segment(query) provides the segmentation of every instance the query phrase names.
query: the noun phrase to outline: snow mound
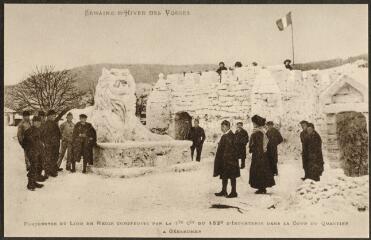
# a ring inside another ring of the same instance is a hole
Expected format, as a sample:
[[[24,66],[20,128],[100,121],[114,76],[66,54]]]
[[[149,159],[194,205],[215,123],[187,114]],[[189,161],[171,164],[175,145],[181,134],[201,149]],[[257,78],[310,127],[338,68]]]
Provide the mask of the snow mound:
[[[150,174],[154,172],[154,168],[152,167],[146,167],[126,168],[93,168],[92,166],[91,170],[92,172],[105,177],[109,177],[128,178],[133,178],[141,176]]]
[[[171,167],[171,171],[178,172],[185,172],[198,170],[200,167],[200,163],[198,162],[189,162],[185,163],[177,164]]]
[[[362,212],[369,209],[369,176],[355,177],[347,177],[340,171],[334,171],[331,175],[319,182],[317,182],[307,179],[298,187],[292,199],[300,208],[305,208],[311,206],[318,206],[324,209],[330,209],[333,211],[342,211],[346,209],[350,211],[358,211]]]

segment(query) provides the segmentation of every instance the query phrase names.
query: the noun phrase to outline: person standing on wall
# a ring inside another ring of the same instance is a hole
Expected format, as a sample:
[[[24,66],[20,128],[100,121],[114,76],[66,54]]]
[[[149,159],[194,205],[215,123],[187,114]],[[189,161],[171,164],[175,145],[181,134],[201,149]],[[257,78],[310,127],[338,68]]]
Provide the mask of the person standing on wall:
[[[277,166],[278,160],[278,155],[277,146],[281,143],[283,142],[283,138],[279,131],[279,130],[274,127],[274,123],[271,121],[267,121],[266,125],[268,129],[266,133],[267,136],[269,140],[268,143],[267,148],[267,152],[268,158],[270,162],[273,173],[276,177],[278,174],[278,170]]]
[[[26,171],[29,171],[30,166],[30,162],[25,150],[23,147],[24,134],[27,129],[31,127],[30,114],[30,112],[28,111],[24,111],[22,115],[23,115],[23,117],[22,121],[18,124],[17,137],[19,143],[22,147],[24,150],[25,163],[26,167]]]
[[[94,128],[91,124],[87,122],[87,115],[83,114],[79,115],[80,121],[76,123],[73,130],[72,139],[72,148],[73,154],[72,161],[71,172],[75,172],[76,170],[75,166],[76,162],[80,162],[83,156],[83,168],[82,173],[86,173],[87,164],[93,165],[93,148],[96,144],[97,137],[96,136],[96,132]]]
[[[236,189],[236,178],[240,177],[240,169],[236,151],[235,144],[235,135],[230,129],[230,121],[224,120],[221,124],[221,130],[223,134],[218,144],[217,150],[214,163],[214,169],[213,176],[215,177],[220,176],[220,179],[222,179],[222,188],[221,192],[215,193],[215,196],[223,196],[229,198],[234,198],[238,196]],[[230,179],[231,185],[231,191],[229,196],[227,192],[228,179]]]
[[[221,79],[222,71],[227,70],[227,68],[225,66],[224,62],[219,62],[219,67],[216,71],[219,75],[220,81],[221,83]]]
[[[66,152],[67,152],[67,155],[66,170],[71,170],[72,148],[72,137],[75,124],[72,121],[73,117],[72,113],[69,112],[66,117],[67,119],[65,122],[60,125],[60,129],[62,136],[61,147],[58,161],[57,165],[59,169],[61,165]]]
[[[305,160],[305,165],[306,179],[311,179],[315,181],[320,181],[320,177],[322,174],[324,170],[323,166],[324,164],[322,150],[322,141],[320,135],[316,132],[313,124],[312,123],[308,123],[307,128],[307,137],[305,141],[305,145],[306,150],[304,158]]]
[[[32,125],[24,132],[24,137],[22,142],[22,146],[26,153],[29,158],[30,166],[28,170],[28,175],[27,173],[28,180],[27,189],[31,191],[35,191],[35,188],[40,188],[45,185],[37,183],[39,181],[44,182],[42,181],[46,181],[38,175],[38,171],[39,167],[42,163],[43,153],[44,149],[43,144],[41,140],[41,133],[40,128],[41,124],[41,120],[39,116],[34,116]]]
[[[266,194],[266,188],[274,186],[275,184],[273,173],[268,159],[267,152],[268,143],[269,139],[266,135],[264,128],[265,123],[266,119],[254,114],[252,118],[253,126],[254,128],[250,138],[249,149],[250,153],[252,153],[252,157],[250,170],[249,183],[252,188],[259,189],[254,193],[259,194]]]
[[[302,154],[301,152],[302,158],[302,164],[304,171],[304,177],[300,178],[303,180],[305,180],[307,176],[307,174],[306,169],[307,169],[305,164],[306,164],[305,156],[307,155],[306,151],[306,146],[305,142],[308,134],[307,133],[308,122],[304,120],[303,119],[300,123],[302,130],[302,132],[300,134],[300,138],[302,145]]]
[[[200,162],[203,144],[206,138],[205,133],[203,128],[199,126],[199,121],[200,120],[196,119],[194,121],[194,127],[191,127],[188,139],[192,140],[191,152],[191,157],[193,162],[194,152],[196,149],[196,161]]]
[[[236,141],[235,140],[237,154],[237,158],[240,159],[241,159],[241,169],[245,168],[246,150],[247,143],[249,142],[249,136],[247,132],[243,127],[243,123],[242,122],[238,122],[237,124],[237,128],[235,133]]]
[[[59,169],[57,165],[58,158],[59,154],[60,143],[61,135],[59,127],[55,120],[56,116],[56,112],[53,110],[49,110],[47,113],[47,119],[42,128],[42,141],[44,142],[45,150],[45,161],[46,159],[45,170],[47,176],[57,177]]]

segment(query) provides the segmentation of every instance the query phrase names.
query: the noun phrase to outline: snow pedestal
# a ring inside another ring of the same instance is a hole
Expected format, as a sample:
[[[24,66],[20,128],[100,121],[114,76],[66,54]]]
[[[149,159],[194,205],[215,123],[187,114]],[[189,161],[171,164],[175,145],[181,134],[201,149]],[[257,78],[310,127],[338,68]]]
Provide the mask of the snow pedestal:
[[[173,141],[143,142],[138,142],[130,141],[123,143],[99,143],[97,147],[94,150],[94,167],[120,168],[121,167],[129,168],[134,167],[152,167],[165,166],[187,162],[191,162],[191,156],[190,147],[193,142],[186,140],[175,140]],[[216,148],[216,144],[212,143],[206,143],[205,141],[202,152],[202,158],[209,158],[215,156]],[[194,157],[196,157],[196,151]]]
[[[139,142],[129,141],[125,143],[99,143],[95,150],[94,158],[95,156],[95,167],[154,167],[164,165],[168,165],[186,162],[191,160],[190,151],[191,141],[179,141]]]

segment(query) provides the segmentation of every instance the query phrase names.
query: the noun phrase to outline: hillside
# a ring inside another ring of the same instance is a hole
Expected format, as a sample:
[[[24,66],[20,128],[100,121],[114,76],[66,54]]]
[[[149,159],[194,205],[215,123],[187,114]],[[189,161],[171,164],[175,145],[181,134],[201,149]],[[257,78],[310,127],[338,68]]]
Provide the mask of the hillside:
[[[173,65],[151,64],[96,64],[94,65],[89,65],[78,67],[71,69],[72,73],[77,74],[77,80],[79,88],[84,91],[88,90],[93,81],[95,87],[95,85],[102,72],[102,69],[105,68],[109,69],[112,68],[128,68],[135,79],[136,83],[141,83],[154,84],[158,79],[158,74],[163,73],[166,75],[170,73],[187,72],[193,71],[194,72],[217,69],[217,65],[208,64],[186,65]]]
[[[117,64],[103,63],[101,64],[88,65],[72,68],[71,70],[73,74],[76,74],[77,78],[76,84],[78,88],[84,92],[89,92],[89,89],[94,88],[102,72],[102,68],[128,68],[133,76],[137,84],[137,92],[146,92],[150,91],[151,87],[158,79],[159,72],[166,75],[172,73],[191,72],[195,72],[218,69],[216,64],[176,65],[152,64]],[[366,60],[368,63],[368,54],[357,55],[346,59],[337,59],[295,64],[294,68],[300,70],[304,71],[316,69],[324,69],[336,67],[345,64],[354,62],[358,60]],[[12,109],[16,109],[8,93],[13,86],[4,86],[4,106]],[[87,97],[91,99],[91,96]]]

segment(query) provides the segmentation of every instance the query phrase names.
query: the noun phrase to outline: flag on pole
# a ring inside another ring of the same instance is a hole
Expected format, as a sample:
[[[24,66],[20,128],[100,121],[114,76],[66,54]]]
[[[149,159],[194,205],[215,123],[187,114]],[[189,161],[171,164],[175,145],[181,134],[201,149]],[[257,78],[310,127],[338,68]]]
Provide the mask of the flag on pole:
[[[282,31],[287,27],[292,24],[291,12],[290,12],[286,14],[286,16],[276,21],[277,26],[280,31]]]

